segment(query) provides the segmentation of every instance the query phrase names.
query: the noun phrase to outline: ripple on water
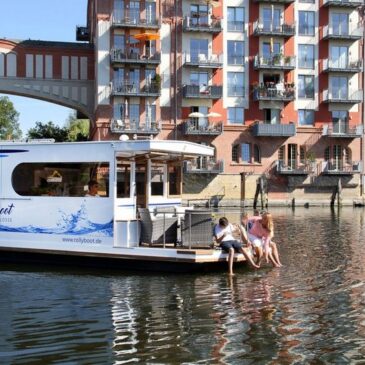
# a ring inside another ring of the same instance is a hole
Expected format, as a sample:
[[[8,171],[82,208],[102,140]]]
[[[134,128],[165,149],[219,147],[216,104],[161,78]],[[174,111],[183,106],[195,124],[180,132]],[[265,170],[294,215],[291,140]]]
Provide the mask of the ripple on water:
[[[274,211],[275,223],[275,241],[278,243],[284,267],[280,269],[265,268],[255,271],[236,265],[236,276],[230,278],[223,273],[184,275],[143,273],[139,274],[116,274],[101,272],[41,271],[31,268],[3,266],[0,275],[0,364],[128,364],[132,363],[183,364],[347,364],[363,363],[365,356],[365,288],[364,259],[365,215],[363,210],[343,209],[339,212],[317,209],[278,209]],[[238,221],[238,214],[227,213],[230,219]]]

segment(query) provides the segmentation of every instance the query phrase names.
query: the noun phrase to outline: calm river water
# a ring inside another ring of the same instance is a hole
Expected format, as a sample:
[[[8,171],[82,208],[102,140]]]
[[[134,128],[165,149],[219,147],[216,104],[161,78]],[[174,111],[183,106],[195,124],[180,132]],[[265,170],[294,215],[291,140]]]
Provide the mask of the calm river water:
[[[101,271],[27,267],[14,265],[0,265],[0,364],[124,364],[128,363],[155,364],[365,364],[365,210],[358,208],[348,208],[332,211],[328,208],[276,209],[275,208],[276,240],[279,244],[284,268],[274,269],[269,266],[255,271],[236,265],[236,276],[229,278],[224,272],[207,274],[119,273]],[[233,221],[239,217],[226,213]]]

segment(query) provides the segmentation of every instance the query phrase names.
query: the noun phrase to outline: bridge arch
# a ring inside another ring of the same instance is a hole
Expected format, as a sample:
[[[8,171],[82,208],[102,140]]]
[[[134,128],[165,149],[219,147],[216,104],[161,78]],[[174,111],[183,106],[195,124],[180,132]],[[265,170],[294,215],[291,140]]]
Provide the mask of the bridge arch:
[[[25,40],[27,41],[16,41],[0,39],[0,93],[28,97],[61,105],[79,111],[92,121],[94,116],[94,55],[93,46],[87,43],[55,42]]]

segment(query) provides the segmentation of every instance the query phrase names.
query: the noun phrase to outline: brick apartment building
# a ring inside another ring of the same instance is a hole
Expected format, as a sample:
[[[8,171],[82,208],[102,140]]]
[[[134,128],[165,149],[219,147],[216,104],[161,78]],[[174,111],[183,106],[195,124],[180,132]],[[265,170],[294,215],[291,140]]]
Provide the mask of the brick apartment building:
[[[362,23],[363,0],[189,0],[169,1],[88,0],[87,25],[77,27],[77,39],[87,53],[65,66],[62,62],[70,61],[65,55],[59,63],[60,74],[70,71],[80,75],[82,67],[94,74],[94,98],[90,138],[95,140],[116,139],[125,134],[132,138],[182,139],[214,146],[215,158],[186,163],[184,167],[184,191],[186,199],[207,198],[226,204],[254,199],[258,180],[262,178],[270,204],[278,201],[303,203],[320,202],[329,203],[340,183],[343,202],[351,202],[362,197],[364,152],[363,139],[363,81],[364,31]],[[94,57],[90,66],[90,49],[93,49]],[[0,74],[3,61],[0,54]]]

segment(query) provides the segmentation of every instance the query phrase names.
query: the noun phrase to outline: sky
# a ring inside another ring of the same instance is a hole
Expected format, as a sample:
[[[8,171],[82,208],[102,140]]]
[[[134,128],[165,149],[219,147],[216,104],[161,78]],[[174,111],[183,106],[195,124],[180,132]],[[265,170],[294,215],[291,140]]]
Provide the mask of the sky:
[[[76,25],[85,26],[86,22],[87,0],[12,0],[10,1],[1,1],[0,24],[0,38],[24,40],[26,39],[39,40],[55,41],[76,42]],[[55,104],[29,98],[0,94],[0,96],[8,96],[14,105],[14,108],[20,113],[19,120],[20,127],[24,137],[30,128],[34,127],[37,121],[45,123],[52,121],[58,125],[63,126],[73,110],[68,108],[62,107]]]

